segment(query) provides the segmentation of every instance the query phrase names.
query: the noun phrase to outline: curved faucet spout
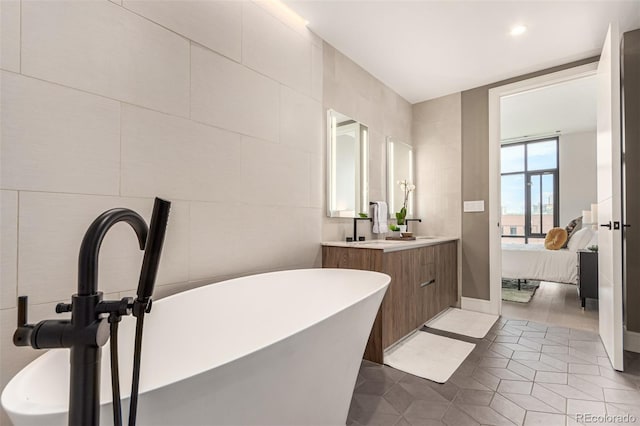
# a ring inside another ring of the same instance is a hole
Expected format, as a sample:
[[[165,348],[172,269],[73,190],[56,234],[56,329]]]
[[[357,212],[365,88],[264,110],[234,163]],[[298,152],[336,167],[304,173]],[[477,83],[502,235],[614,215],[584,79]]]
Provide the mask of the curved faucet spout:
[[[78,285],[78,295],[83,296],[92,295],[97,293],[98,270],[98,260],[100,248],[103,240],[110,228],[117,223],[123,221],[129,224],[134,230],[138,238],[140,249],[144,250],[148,232],[147,224],[141,216],[132,210],[123,208],[116,208],[105,212],[95,219],[85,234],[81,246],[79,254]]]

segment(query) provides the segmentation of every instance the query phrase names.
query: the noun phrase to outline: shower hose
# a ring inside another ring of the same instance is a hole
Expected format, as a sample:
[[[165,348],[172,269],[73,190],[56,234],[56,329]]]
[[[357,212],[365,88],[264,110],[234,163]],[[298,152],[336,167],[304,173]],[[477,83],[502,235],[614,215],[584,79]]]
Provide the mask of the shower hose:
[[[118,325],[121,319],[120,315],[113,313],[109,316],[110,330],[110,348],[111,370],[112,398],[114,426],[122,426],[122,417],[119,378],[118,345]],[[142,343],[142,335],[144,319],[144,310],[140,310],[136,323],[135,344],[131,395],[130,400],[129,419],[128,426],[135,426],[136,422],[140,372]]]

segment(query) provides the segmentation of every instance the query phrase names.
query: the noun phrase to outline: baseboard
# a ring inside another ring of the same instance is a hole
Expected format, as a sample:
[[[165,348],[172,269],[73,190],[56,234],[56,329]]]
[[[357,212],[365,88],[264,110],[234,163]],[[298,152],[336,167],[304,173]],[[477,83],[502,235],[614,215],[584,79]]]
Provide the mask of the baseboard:
[[[489,300],[479,299],[475,298],[461,297],[461,309],[490,314],[499,315],[499,313],[493,303]]]
[[[623,345],[625,350],[633,352],[640,353],[640,332],[636,332],[627,330],[625,325],[624,332]]]

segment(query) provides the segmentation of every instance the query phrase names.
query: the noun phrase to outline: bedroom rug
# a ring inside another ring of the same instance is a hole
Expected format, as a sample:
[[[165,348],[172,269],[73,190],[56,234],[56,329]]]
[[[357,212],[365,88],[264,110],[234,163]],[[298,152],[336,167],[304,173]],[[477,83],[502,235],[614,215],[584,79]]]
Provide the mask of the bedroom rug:
[[[417,332],[384,354],[384,363],[399,370],[439,383],[445,383],[473,350],[476,345],[471,343],[461,341],[421,331]]]
[[[518,286],[517,279],[502,279],[502,300],[505,301],[521,303],[526,303],[530,302],[539,286],[540,286],[540,281],[532,280],[527,280],[526,284],[522,279],[521,282],[521,290],[518,290]]]
[[[449,308],[447,311],[425,323],[427,327],[475,338],[484,338],[499,316],[454,308]]]

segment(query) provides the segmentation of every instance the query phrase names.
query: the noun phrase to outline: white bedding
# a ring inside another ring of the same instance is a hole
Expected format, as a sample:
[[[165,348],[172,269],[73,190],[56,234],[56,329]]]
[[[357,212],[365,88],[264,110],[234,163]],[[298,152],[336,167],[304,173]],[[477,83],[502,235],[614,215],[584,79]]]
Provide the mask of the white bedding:
[[[502,244],[502,277],[514,279],[532,279],[536,280],[568,283],[577,284],[577,253],[568,249],[552,250],[545,249],[543,245]]]

